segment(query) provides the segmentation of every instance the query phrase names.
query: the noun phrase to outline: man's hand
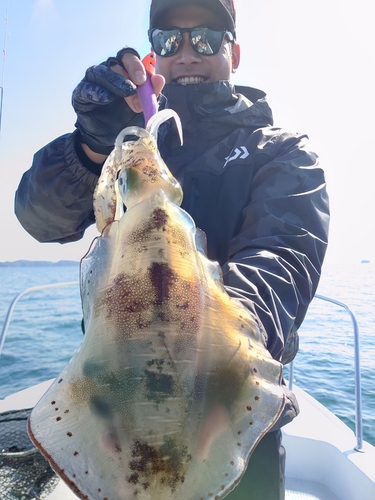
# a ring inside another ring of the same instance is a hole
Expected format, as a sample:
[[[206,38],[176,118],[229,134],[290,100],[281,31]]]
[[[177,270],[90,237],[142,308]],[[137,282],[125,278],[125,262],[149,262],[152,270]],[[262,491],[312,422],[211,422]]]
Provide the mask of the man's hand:
[[[137,52],[130,48],[120,50],[116,57],[112,57],[99,65],[91,67],[87,70],[84,78],[73,92],[72,103],[77,115],[76,126],[81,135],[81,140],[84,151],[90,159],[98,163],[103,162],[112,149],[115,140],[119,132],[125,127],[135,125],[144,127],[144,120],[140,103],[137,96],[137,85],[143,84],[146,79],[145,69],[138,56]],[[154,75],[151,79],[156,95],[159,95],[164,85],[164,78],[160,75]]]
[[[140,59],[134,54],[125,51],[121,58],[122,65],[116,64],[110,67],[112,70],[129,80],[138,86],[144,84],[146,80],[146,71]],[[164,87],[165,81],[164,77],[160,74],[156,74],[150,77],[156,96],[158,97]],[[142,112],[142,108],[137,96],[137,93],[124,99],[130,108],[137,113]]]

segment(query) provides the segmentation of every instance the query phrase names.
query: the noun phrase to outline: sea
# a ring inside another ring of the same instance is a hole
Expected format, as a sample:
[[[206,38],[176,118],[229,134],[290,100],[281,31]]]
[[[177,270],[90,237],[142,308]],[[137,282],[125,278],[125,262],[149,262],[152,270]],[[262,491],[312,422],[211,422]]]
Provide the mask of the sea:
[[[35,384],[56,377],[67,363],[81,343],[83,336],[81,325],[82,315],[80,295],[78,284],[62,288],[32,291],[24,295],[15,306],[0,360],[0,399]],[[293,381],[327,407],[354,430],[355,424],[354,341],[351,317],[344,308],[314,297],[304,322],[299,331],[300,341],[300,350],[294,362]],[[318,293],[345,304],[354,314],[357,320],[360,335],[363,424],[364,439],[375,446],[375,263],[365,261],[346,265],[331,264],[324,267]],[[22,291],[31,287],[48,284],[79,281],[79,263],[75,265],[15,267],[0,267],[0,327],[2,329],[11,301]],[[285,366],[285,377],[289,378],[289,368]]]

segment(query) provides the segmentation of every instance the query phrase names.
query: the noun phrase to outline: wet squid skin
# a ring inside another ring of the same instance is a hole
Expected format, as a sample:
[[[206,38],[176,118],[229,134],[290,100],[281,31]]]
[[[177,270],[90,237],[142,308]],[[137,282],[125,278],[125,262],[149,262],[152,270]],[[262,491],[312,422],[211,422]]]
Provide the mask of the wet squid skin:
[[[223,287],[220,267],[205,257],[201,233],[197,233],[192,218],[178,206],[182,198],[182,190],[162,163],[153,138],[146,136],[124,145],[110,157],[109,164],[95,195],[96,212],[102,234],[94,242],[81,264],[81,293],[86,333],[81,346],[68,365],[34,409],[29,422],[30,435],[60,475],[80,498],[92,500],[159,499],[199,500],[225,497],[241,478],[252,450],[262,436],[275,422],[284,405],[280,382],[280,365],[273,360],[264,347],[253,320],[241,303],[230,298]],[[118,215],[120,194],[127,207],[125,214]],[[115,189],[114,178],[119,169],[119,191]]]

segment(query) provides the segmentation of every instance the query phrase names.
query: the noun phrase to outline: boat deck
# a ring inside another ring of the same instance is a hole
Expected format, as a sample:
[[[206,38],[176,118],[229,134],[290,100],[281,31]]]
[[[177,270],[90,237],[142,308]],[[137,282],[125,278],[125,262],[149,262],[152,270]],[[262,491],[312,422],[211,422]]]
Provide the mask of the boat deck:
[[[285,500],[338,500],[340,499],[325,486],[315,482],[287,477],[286,482],[286,495]],[[60,482],[57,487],[45,500],[79,500],[60,480]]]
[[[375,448],[368,443],[364,442],[362,452],[355,451],[356,441],[354,433],[340,420],[314,399],[298,387],[293,388],[299,402],[301,413],[295,420],[283,428],[283,443],[286,449],[286,500],[352,500],[356,499],[367,500],[375,500]]]
[[[314,482],[305,480],[290,478],[287,477],[286,482],[286,495],[285,500],[338,500],[340,499],[324,485]],[[45,500],[79,500],[61,481],[60,482],[56,489]]]
[[[330,490],[325,486],[319,483],[311,481],[287,477],[286,480],[286,493],[285,500],[339,500],[339,498]]]

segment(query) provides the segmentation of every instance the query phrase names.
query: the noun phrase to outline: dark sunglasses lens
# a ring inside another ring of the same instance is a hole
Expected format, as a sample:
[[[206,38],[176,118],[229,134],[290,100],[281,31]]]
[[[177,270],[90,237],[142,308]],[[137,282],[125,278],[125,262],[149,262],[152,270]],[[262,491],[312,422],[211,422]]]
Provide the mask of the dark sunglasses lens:
[[[219,31],[208,28],[198,28],[193,30],[190,35],[191,42],[196,52],[206,55],[213,55],[217,53],[220,49],[222,43],[223,37],[223,31]]]
[[[178,29],[172,30],[168,30],[154,29],[151,34],[151,43],[153,48],[157,55],[166,57],[174,55],[177,52],[179,44],[181,40],[181,35]]]

